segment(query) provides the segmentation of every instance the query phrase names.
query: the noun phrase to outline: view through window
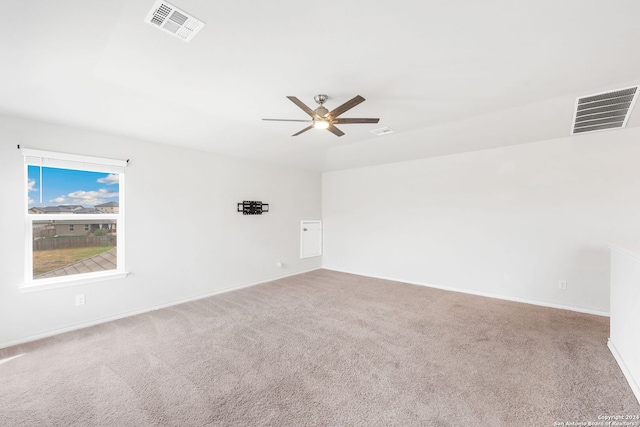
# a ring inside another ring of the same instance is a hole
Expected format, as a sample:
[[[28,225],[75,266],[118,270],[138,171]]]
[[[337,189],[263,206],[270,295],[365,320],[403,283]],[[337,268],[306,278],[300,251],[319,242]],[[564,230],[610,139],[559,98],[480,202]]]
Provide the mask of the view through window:
[[[27,160],[27,190],[28,196],[27,217],[30,225],[29,272],[31,281],[41,281],[46,279],[122,270],[118,263],[118,247],[121,242],[120,227],[122,223],[121,203],[123,174],[111,171],[107,172],[81,169],[83,163],[78,163],[78,169],[30,164]]]

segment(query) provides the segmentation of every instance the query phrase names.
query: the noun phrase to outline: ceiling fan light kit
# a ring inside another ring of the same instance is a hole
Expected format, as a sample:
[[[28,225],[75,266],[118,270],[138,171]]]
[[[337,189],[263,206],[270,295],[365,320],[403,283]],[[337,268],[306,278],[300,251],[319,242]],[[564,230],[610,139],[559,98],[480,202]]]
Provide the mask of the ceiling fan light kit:
[[[306,113],[310,116],[310,120],[288,119],[262,119],[265,121],[282,121],[303,122],[310,123],[309,126],[291,136],[296,136],[301,134],[312,128],[326,129],[338,137],[343,136],[344,132],[337,128],[335,124],[377,123],[380,118],[339,118],[340,115],[366,100],[362,96],[358,95],[330,112],[324,105],[329,96],[323,94],[319,94],[314,97],[315,102],[320,105],[314,110],[303,103],[297,98],[293,96],[286,96],[290,100]]]

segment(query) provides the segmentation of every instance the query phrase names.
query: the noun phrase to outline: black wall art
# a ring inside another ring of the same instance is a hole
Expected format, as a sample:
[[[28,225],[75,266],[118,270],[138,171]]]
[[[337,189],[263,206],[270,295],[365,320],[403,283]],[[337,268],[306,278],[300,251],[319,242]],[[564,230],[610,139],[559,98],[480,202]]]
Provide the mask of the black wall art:
[[[260,201],[244,201],[237,204],[237,211],[243,213],[243,215],[260,215],[264,212],[269,212],[269,204],[264,204]]]

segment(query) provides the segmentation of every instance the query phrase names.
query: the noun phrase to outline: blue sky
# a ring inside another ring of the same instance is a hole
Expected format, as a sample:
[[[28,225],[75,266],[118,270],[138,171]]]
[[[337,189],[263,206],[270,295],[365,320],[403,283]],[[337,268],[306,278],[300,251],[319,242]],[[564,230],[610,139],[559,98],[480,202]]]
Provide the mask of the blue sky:
[[[29,207],[40,206],[75,205],[81,205],[85,207],[92,207],[96,205],[112,201],[119,201],[119,176],[114,174],[43,167],[42,172],[43,186],[40,181],[40,166],[28,166],[28,179]],[[42,199],[39,195],[42,190]]]

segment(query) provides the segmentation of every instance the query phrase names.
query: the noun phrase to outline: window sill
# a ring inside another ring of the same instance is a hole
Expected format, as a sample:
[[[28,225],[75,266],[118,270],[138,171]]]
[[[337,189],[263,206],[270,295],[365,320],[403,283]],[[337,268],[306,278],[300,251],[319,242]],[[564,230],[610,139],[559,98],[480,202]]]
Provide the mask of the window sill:
[[[32,292],[79,285],[97,282],[119,279],[126,278],[129,273],[121,271],[110,271],[108,272],[91,273],[83,274],[78,277],[68,276],[36,280],[30,281],[19,287],[22,292]]]

